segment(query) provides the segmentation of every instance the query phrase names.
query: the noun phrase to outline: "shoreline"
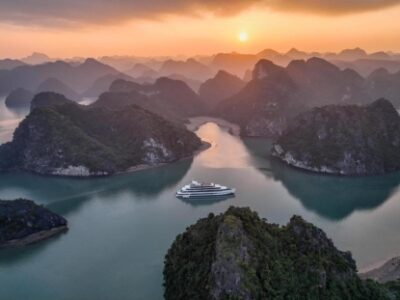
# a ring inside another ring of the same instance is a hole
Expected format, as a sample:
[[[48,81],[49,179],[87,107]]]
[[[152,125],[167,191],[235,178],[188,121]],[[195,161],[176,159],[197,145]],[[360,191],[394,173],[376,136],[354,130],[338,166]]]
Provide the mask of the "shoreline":
[[[150,165],[142,164],[131,167],[124,171],[118,172],[114,174],[110,175],[110,177],[117,175],[121,175],[150,169],[162,167],[168,165],[169,165],[193,158],[202,152],[207,150],[208,149],[212,146],[211,144],[205,141],[202,141],[202,143],[201,147],[197,150],[192,153],[194,154],[179,159],[175,161],[167,163],[160,163],[152,165]],[[87,178],[91,178],[90,176]],[[106,177],[108,176],[103,176]]]
[[[189,118],[190,123],[186,124],[186,128],[191,131],[195,132],[197,130],[203,125],[210,122],[216,124],[222,128],[227,129],[227,130],[231,135],[239,137],[240,135],[240,129],[239,125],[230,122],[220,118],[204,116],[199,116],[201,117],[197,117]]]
[[[102,175],[94,175],[96,174],[85,176],[62,175],[48,174],[44,174],[22,170],[11,170],[25,173],[29,173],[40,176],[49,177],[63,178],[78,179],[89,179],[111,177],[150,169],[157,168],[161,167],[193,158],[202,152],[212,147],[212,145],[208,142],[201,140],[202,144],[199,149],[198,149],[188,156],[180,158],[175,161],[155,164],[153,165],[141,164],[130,167],[125,170],[116,172],[112,174]],[[190,124],[186,124],[186,128],[191,131],[194,132],[201,126],[209,122],[215,123],[219,126],[228,130],[229,133],[235,136],[240,136],[240,129],[238,125],[229,122],[222,119],[210,117],[195,117],[189,119]]]
[[[146,170],[150,169],[157,168],[176,163],[193,158],[202,152],[210,148],[212,145],[206,141],[202,141],[202,146],[190,155],[179,159],[172,162],[162,163],[151,165],[141,164],[130,167],[126,170],[117,172],[112,174],[104,175],[96,175],[80,176],[64,175],[44,174],[38,173],[31,171],[21,170],[17,169],[4,172],[5,173],[17,172],[22,173],[31,174],[37,176],[57,178],[66,178],[75,180],[83,180],[88,179],[88,180],[101,178],[105,178],[117,176],[132,173]],[[0,248],[1,250],[1,245]]]
[[[51,229],[37,232],[29,235],[20,239],[16,239],[7,241],[4,244],[0,245],[0,251],[1,249],[12,248],[17,248],[24,247],[28,245],[36,243],[50,238],[67,231],[68,229],[67,225],[63,226],[57,227]]]

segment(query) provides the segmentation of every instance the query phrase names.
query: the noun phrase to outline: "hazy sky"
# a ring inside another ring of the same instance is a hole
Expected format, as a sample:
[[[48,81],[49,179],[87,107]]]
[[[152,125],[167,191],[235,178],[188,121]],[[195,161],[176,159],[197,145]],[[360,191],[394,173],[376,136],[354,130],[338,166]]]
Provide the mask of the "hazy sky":
[[[369,51],[385,50],[400,51],[400,0],[201,0],[34,0],[0,0],[0,57],[22,57],[34,51],[44,52],[54,57],[116,55],[140,55],[144,56],[185,54],[186,55],[236,51],[245,52],[256,52],[268,47],[285,52],[292,47],[310,51],[332,51],[359,46]],[[245,42],[239,40],[240,33],[247,34],[248,38]]]

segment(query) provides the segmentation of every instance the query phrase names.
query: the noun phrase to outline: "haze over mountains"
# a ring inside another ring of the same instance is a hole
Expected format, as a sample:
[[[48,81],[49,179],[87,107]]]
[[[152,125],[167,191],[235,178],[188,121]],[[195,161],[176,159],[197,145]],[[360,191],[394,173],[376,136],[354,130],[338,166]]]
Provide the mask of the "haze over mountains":
[[[108,107],[114,109],[125,107],[134,104],[139,105],[148,110],[163,116],[172,121],[181,122],[187,118],[206,113],[205,108],[199,97],[194,91],[190,89],[188,85],[182,81],[172,79],[165,77],[161,77],[153,84],[139,84],[131,81],[117,80],[112,83],[108,92],[102,94],[97,101],[92,104],[92,106]]]
[[[243,135],[276,137],[283,132],[294,116],[310,108],[332,104],[368,104],[379,98],[385,98],[392,102],[395,107],[400,108],[400,55],[388,52],[368,53],[359,48],[344,50],[338,53],[308,53],[294,48],[283,54],[268,48],[255,54],[227,53],[189,58],[104,57],[97,59],[74,58],[64,61],[55,61],[45,55],[36,53],[20,60],[3,60],[4,69],[0,70],[0,94],[8,96],[7,105],[18,107],[24,104],[30,106],[29,98],[40,92],[55,92],[75,101],[80,101],[86,97],[92,97],[95,106],[104,106],[114,109],[133,104],[139,105],[172,121],[180,123],[193,116],[200,115],[211,115],[221,117],[240,125]]]
[[[102,76],[109,74],[118,74],[119,72],[115,69],[99,62],[93,59],[87,59],[82,63],[75,66],[64,61],[49,62],[47,63],[36,65],[25,65],[9,70],[0,70],[0,94],[6,94],[14,89],[22,87],[29,90],[34,91],[38,88],[41,83],[50,78],[55,78],[67,85],[78,92],[82,92],[95,82],[95,80]]]
[[[285,66],[293,60],[300,59],[308,59],[312,57],[317,57],[325,59],[337,65],[341,68],[352,68],[364,76],[368,75],[377,68],[382,67],[387,68],[389,72],[395,72],[400,70],[400,54],[398,53],[380,51],[372,53],[368,53],[361,48],[345,49],[337,53],[330,52],[326,53],[312,52],[306,52],[293,48],[284,53],[279,52],[272,49],[265,49],[257,53],[242,53],[230,52],[190,57],[184,56],[166,57],[118,56],[108,56],[96,58],[99,62],[111,66],[121,72],[134,77],[140,77],[144,76],[153,77],[162,75],[167,76],[173,74],[178,74],[195,79],[204,80],[210,78],[219,70],[224,70],[242,77],[247,70],[252,69],[258,60],[263,59],[268,59],[279,65]],[[25,64],[34,65],[63,60],[67,62],[75,65],[83,63],[86,58],[82,57],[74,57],[65,59],[55,58],[51,58],[45,54],[41,53],[33,53],[32,55],[18,59],[12,58],[0,59],[0,69],[11,69]]]
[[[385,97],[397,107],[399,106],[400,94],[398,89],[400,76],[381,70],[367,78],[363,77],[355,71],[350,69],[343,70],[331,63],[320,58],[313,57],[307,60],[293,60],[286,68],[279,66],[268,60],[260,60],[253,71],[252,80],[245,85],[238,93],[224,100],[218,106],[215,113],[241,126],[243,135],[258,136],[279,136],[286,127],[289,121],[297,114],[310,108],[332,104],[367,104],[381,97]]]
[[[208,67],[214,72],[220,70],[224,70],[242,77],[246,71],[252,69],[259,59],[268,59],[279,65],[285,66],[293,60],[300,59],[308,59],[312,57],[317,57],[325,59],[337,65],[341,68],[352,68],[364,76],[368,75],[374,70],[380,67],[386,67],[391,72],[396,72],[400,70],[400,55],[396,53],[384,52],[367,53],[365,50],[358,48],[341,50],[339,53],[323,53],[313,52],[309,53],[292,48],[287,53],[281,53],[272,49],[266,49],[254,54],[230,52],[224,53],[219,53],[207,56],[185,57],[165,58],[167,57],[153,58],[137,57],[133,56],[129,57],[107,57],[99,58],[99,60],[114,67],[123,72],[131,68],[138,63],[146,65],[156,71],[165,70],[170,73],[172,68],[174,73],[179,73],[178,69],[187,70],[192,65],[191,76],[195,73],[206,73]]]

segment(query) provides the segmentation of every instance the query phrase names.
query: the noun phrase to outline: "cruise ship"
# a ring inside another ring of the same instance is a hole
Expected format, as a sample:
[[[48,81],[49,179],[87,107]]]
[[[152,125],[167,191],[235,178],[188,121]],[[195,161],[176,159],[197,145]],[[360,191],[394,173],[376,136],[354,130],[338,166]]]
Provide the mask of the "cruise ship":
[[[213,183],[201,183],[196,181],[192,181],[192,183],[185,186],[178,191],[177,190],[176,196],[180,198],[208,198],[217,197],[221,196],[234,195],[236,190],[232,188]]]

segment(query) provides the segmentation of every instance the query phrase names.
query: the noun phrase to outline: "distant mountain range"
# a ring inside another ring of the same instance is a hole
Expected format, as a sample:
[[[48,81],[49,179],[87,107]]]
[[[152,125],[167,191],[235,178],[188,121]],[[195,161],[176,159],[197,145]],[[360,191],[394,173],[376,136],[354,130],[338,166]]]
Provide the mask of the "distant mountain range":
[[[54,92],[65,95],[67,98],[74,99],[75,101],[79,100],[79,94],[70,87],[56,78],[49,78],[40,84],[36,90],[36,93],[47,92]]]
[[[99,96],[110,88],[111,84],[115,81],[119,79],[126,80],[134,80],[132,77],[122,73],[118,73],[120,74],[107,74],[103,76],[98,78],[82,95],[84,97],[95,97],[95,98]]]
[[[352,68],[364,76],[368,76],[374,70],[381,67],[387,67],[392,72],[400,71],[400,56],[397,54],[382,52],[378,52],[369,54],[360,48],[350,49],[346,49],[338,53],[321,53],[315,52],[307,53],[294,48],[286,53],[280,53],[271,49],[266,49],[256,54],[226,53],[222,53],[215,55],[210,66],[215,69],[222,69],[235,74],[239,76],[243,76],[247,70],[252,69],[256,62],[262,59],[270,60],[279,65],[286,66],[293,60],[304,59],[309,59],[313,57],[321,58],[329,61],[341,68]]]
[[[208,79],[213,76],[215,72],[207,66],[201,63],[194,59],[187,59],[189,60],[183,61],[168,60],[164,62],[159,71],[162,76],[166,76],[174,74],[178,74],[182,75],[186,77],[204,81]]]
[[[161,77],[153,84],[140,84],[135,82],[123,80],[115,80],[110,87],[109,91],[101,95],[97,101],[91,105],[95,107],[108,107],[113,109],[117,109],[134,104],[138,105],[144,108],[161,115],[170,120],[180,122],[184,121],[186,118],[198,115],[205,112],[205,108],[198,95],[185,83],[179,80],[175,80],[165,77]]]
[[[21,59],[24,63],[34,65],[46,63],[51,61],[52,60],[48,55],[41,53],[35,52],[30,55]]]
[[[11,70],[0,70],[0,95],[6,95],[16,88],[24,88],[32,91],[36,91],[41,83],[51,78],[55,78],[78,93],[81,93],[87,90],[99,78],[106,75],[116,75],[121,73],[110,66],[101,63],[93,59],[87,59],[82,64],[74,65],[61,61],[52,62],[36,65],[26,65],[20,66]]]
[[[253,136],[279,136],[283,131],[292,117],[309,108],[331,104],[367,104],[380,97],[384,97],[390,100],[396,107],[400,107],[400,73],[392,74],[385,69],[381,69],[371,74],[368,78],[364,78],[355,71],[350,69],[342,70],[333,64],[323,59],[315,57],[307,60],[294,60],[286,68],[279,66],[268,60],[260,60],[255,67],[252,80],[248,83],[236,94],[222,101],[216,109],[216,114],[240,125],[242,129],[242,134]]]
[[[170,120],[181,122],[189,117],[206,113],[219,116],[239,124],[244,135],[259,136],[275,136],[280,134],[287,125],[290,119],[299,113],[312,107],[333,104],[367,104],[378,98],[384,97],[393,103],[396,108],[400,106],[400,55],[388,52],[378,52],[369,54],[360,48],[347,49],[337,53],[309,53],[294,48],[283,54],[271,49],[266,49],[255,54],[227,53],[184,59],[121,57],[103,57],[101,62],[91,58],[78,62],[55,61],[36,65],[29,65],[21,61],[2,60],[5,69],[0,69],[0,95],[7,95],[13,92],[6,105],[15,101],[17,107],[27,101],[28,94],[49,91],[64,94],[67,98],[78,101],[85,97],[99,98],[95,105],[102,105],[116,107],[134,103],[164,116]],[[44,55],[36,54],[32,57],[45,59]],[[109,62],[112,66],[102,63]]]
[[[1,60],[0,61],[0,70],[11,70],[17,67],[25,65],[25,64],[23,61],[14,59],[3,59]]]

